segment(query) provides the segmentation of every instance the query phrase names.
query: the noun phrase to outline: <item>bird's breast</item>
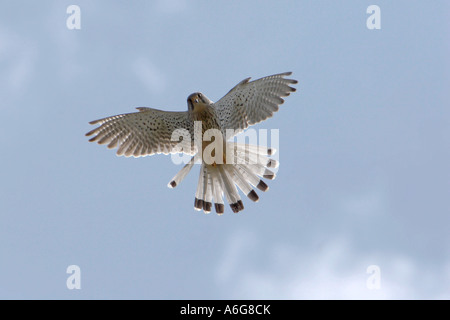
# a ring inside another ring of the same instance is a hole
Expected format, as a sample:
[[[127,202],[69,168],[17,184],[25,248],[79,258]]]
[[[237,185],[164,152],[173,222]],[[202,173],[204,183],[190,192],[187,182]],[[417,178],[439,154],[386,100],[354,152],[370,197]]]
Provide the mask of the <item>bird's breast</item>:
[[[225,140],[222,134],[221,126],[213,108],[208,107],[198,112],[193,112],[193,121],[201,121],[202,133],[202,153],[203,161],[210,165],[216,165],[225,163],[226,152],[225,147]],[[213,129],[217,130],[207,132],[207,131]]]
[[[216,129],[221,130],[221,128],[217,117],[214,111],[211,107],[207,107],[202,110],[198,112],[193,112],[193,120],[196,121],[201,121],[202,129],[202,134],[204,134],[207,130],[212,129]]]

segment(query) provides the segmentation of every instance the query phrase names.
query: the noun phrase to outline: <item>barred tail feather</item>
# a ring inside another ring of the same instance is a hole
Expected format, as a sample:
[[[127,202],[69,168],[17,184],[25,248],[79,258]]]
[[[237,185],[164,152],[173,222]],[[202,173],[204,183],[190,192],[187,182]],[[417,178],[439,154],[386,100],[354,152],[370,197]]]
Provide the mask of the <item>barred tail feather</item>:
[[[249,151],[245,152],[241,150],[237,149],[236,152],[235,163],[240,164],[257,165],[262,167],[273,168],[278,168],[279,164],[278,161],[277,161],[266,156],[261,154],[257,154]]]
[[[172,178],[168,185],[169,188],[174,188],[181,183],[181,181],[185,178],[192,168],[195,162],[195,157],[192,157],[190,161]]]
[[[196,192],[195,196],[194,207],[195,210],[199,211],[203,209],[204,197],[204,183],[205,179],[204,174],[205,171],[202,165],[202,167],[200,170],[199,178]]]
[[[253,189],[250,184],[239,171],[237,168],[232,165],[224,165],[225,169],[229,172],[232,177],[233,180],[242,192],[250,199],[255,202],[256,202],[260,199],[259,198],[257,194]]]
[[[229,174],[225,168],[226,165],[217,165],[217,169],[218,168],[223,180],[224,184],[224,192],[227,199],[233,212],[236,213],[243,210],[244,208],[243,203],[240,198],[236,185],[235,181],[231,178]]]
[[[220,215],[224,213],[224,196],[230,206],[232,211],[236,213],[243,210],[244,206],[239,194],[239,189],[252,201],[257,202],[259,197],[254,188],[257,188],[262,191],[267,191],[269,187],[261,178],[273,180],[276,174],[268,168],[273,168],[278,166],[278,162],[268,157],[274,153],[274,149],[249,145],[232,143],[235,152],[233,164],[218,164],[210,165],[202,163],[198,180],[197,188],[195,194],[194,209],[198,211],[202,210],[206,213],[211,213],[213,202],[215,211]],[[169,187],[173,188],[180,184],[190,171],[195,163],[196,157],[192,157],[190,161],[176,174],[168,185]],[[255,164],[255,160],[259,160]]]
[[[266,155],[270,156],[275,154],[276,153],[276,149],[262,146],[258,146],[249,144],[235,143],[235,150],[242,152],[250,152],[261,155]]]
[[[211,213],[213,195],[212,197],[212,179],[210,171],[208,169],[207,165],[203,164],[202,167],[203,167],[205,171],[204,176],[204,193],[203,191],[204,196],[203,211],[206,213]]]
[[[209,167],[209,171],[211,172],[213,191],[213,197],[215,205],[215,209],[217,214],[223,214],[224,212],[223,190],[223,182],[222,177],[217,167],[211,167],[213,166]]]

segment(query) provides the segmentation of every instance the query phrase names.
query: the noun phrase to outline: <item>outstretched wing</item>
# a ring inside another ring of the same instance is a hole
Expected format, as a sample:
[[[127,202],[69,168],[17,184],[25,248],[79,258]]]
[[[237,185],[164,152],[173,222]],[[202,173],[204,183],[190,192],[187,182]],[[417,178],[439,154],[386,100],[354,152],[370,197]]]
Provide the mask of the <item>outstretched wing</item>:
[[[128,157],[132,156],[137,157],[162,153],[167,154],[180,152],[180,141],[183,141],[183,148],[182,152],[189,154],[194,154],[193,142],[193,124],[189,117],[188,112],[170,112],[149,108],[142,107],[138,108],[139,112],[118,115],[97,120],[90,122],[90,124],[99,124],[100,126],[86,134],[86,136],[96,135],[88,141],[92,142],[96,141],[100,144],[108,144],[107,147],[112,148],[118,147],[117,155],[124,155]],[[176,141],[172,141],[172,134],[177,129],[183,129],[177,132],[183,137]],[[185,135],[189,132],[189,136]]]
[[[266,77],[253,81],[249,82],[250,78],[245,79],[238,84],[233,88],[222,98],[214,104],[217,116],[218,116],[222,130],[229,129],[234,129],[236,134],[244,130],[249,126],[260,122],[272,116],[274,112],[278,111],[278,107],[285,101],[281,98],[287,96],[292,92],[297,90],[289,85],[296,84],[296,80],[283,78],[292,74],[291,72],[287,72]]]

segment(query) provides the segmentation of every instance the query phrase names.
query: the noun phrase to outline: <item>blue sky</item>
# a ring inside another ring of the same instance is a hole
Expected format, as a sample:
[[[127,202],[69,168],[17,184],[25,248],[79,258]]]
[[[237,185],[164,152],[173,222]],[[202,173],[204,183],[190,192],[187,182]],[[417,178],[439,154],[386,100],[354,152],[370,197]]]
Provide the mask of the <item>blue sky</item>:
[[[11,1],[0,4],[0,146],[0,298],[49,299],[299,299],[320,298],[395,299],[450,299],[449,211],[450,171],[449,47],[450,7],[448,1],[195,1],[173,0],[167,1]],[[257,204],[244,199],[245,211],[236,215],[228,208],[223,216],[207,215],[192,210],[199,169],[195,167],[181,185],[172,191],[166,185],[179,169],[164,155],[133,159],[115,156],[115,152],[87,141],[88,122],[106,116],[135,111],[133,107],[144,106],[167,110],[187,110],[186,97],[197,90],[216,101],[246,76],[255,78],[292,70],[298,89],[272,118],[255,128],[280,129],[279,174]],[[66,29],[66,8],[73,3],[81,8],[81,30]],[[381,8],[381,30],[366,29],[366,8],[374,3]],[[79,265],[81,272],[81,290],[69,290],[66,285],[68,265]],[[369,290],[366,285],[369,265],[380,266],[381,289]]]

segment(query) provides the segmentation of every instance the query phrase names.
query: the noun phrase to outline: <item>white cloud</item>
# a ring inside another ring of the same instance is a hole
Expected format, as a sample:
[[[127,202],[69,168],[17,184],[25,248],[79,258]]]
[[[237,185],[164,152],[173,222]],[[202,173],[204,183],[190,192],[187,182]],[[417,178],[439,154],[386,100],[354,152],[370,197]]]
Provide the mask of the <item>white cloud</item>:
[[[216,270],[216,281],[225,298],[244,299],[388,299],[441,298],[449,295],[448,288],[444,287],[436,287],[427,290],[430,284],[436,283],[440,280],[435,278],[430,279],[425,276],[412,260],[407,257],[390,254],[377,255],[369,253],[356,252],[349,241],[344,238],[339,239],[320,248],[300,248],[284,243],[280,243],[269,246],[253,233],[240,231],[227,240],[227,246]],[[366,281],[370,275],[366,273],[367,267],[374,264],[379,266],[381,271],[381,289],[367,289]],[[257,256],[258,251],[263,257]],[[445,279],[449,276],[442,275]]]

